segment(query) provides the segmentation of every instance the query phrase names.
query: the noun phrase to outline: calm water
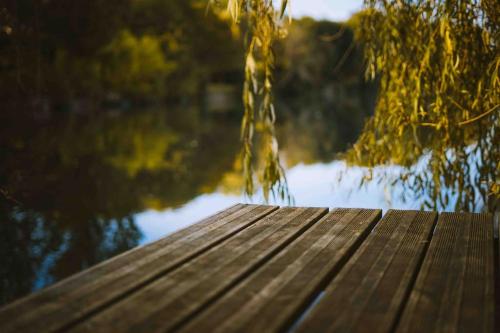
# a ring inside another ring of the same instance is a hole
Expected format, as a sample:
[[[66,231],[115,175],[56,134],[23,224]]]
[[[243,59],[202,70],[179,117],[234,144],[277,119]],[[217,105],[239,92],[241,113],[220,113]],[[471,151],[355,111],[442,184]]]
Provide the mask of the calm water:
[[[76,107],[71,110],[24,112],[3,113],[0,124],[0,187],[2,191],[0,198],[0,302],[4,303],[46,286],[126,250],[155,240],[191,224],[204,217],[238,202],[263,203],[261,193],[249,199],[241,195],[243,180],[238,167],[240,111],[213,112],[199,107],[159,107],[138,110],[104,110],[92,112]],[[418,208],[418,202],[406,203],[398,199],[398,188],[390,189],[384,184],[371,183],[360,189],[361,168],[348,168],[334,156],[355,139],[363,120],[359,112],[338,126],[342,113],[310,106],[304,108],[292,108],[281,115],[278,133],[290,189],[297,206],[399,208]],[[395,167],[387,171],[398,172]]]

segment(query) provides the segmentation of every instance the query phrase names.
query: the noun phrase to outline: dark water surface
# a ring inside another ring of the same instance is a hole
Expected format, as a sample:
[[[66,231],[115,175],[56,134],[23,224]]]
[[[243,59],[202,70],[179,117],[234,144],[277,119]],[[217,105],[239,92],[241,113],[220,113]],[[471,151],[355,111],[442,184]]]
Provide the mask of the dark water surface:
[[[81,1],[8,1],[0,6],[0,304],[9,302],[138,245],[150,242],[234,203],[250,201],[241,194],[243,183],[240,167],[241,86],[244,80],[244,27],[238,28],[224,15],[212,15],[196,0],[112,1]],[[274,84],[281,158],[286,166],[290,189],[297,205],[320,206],[398,206],[383,199],[388,195],[380,184],[358,191],[359,169],[349,169],[341,183],[335,182],[344,165],[336,160],[336,153],[342,151],[357,138],[366,117],[373,112],[378,82],[365,82],[362,46],[355,41],[351,25],[307,18],[294,21],[288,37],[277,42]],[[174,105],[150,105],[164,100],[177,101]],[[251,201],[263,203],[259,192]]]
[[[79,109],[51,111],[41,108],[36,112],[3,112],[0,124],[0,187],[2,191],[0,198],[0,303],[5,303],[48,285],[140,244],[150,242],[237,202],[263,203],[260,193],[249,199],[241,194],[243,180],[239,167],[239,133],[241,112],[237,110],[217,112],[194,106],[159,106],[139,109],[86,111]],[[334,207],[412,207],[416,205],[388,201],[389,196],[384,184],[370,184],[367,188],[358,189],[361,169],[346,168],[343,162],[335,160],[336,154],[354,140],[363,122],[364,115],[356,110],[360,106],[347,104],[342,112],[309,105],[300,107],[280,106],[285,110],[278,125],[278,134],[290,188],[296,205]],[[342,171],[344,175],[341,181],[336,181]]]

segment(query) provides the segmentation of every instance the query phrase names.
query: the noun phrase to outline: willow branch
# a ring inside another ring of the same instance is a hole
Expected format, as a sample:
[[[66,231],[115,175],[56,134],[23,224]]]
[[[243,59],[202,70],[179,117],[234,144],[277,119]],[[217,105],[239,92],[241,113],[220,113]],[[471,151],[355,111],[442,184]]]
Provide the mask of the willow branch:
[[[492,108],[485,112],[477,116],[472,118],[458,123],[459,126],[461,126],[469,124],[478,120],[488,115],[496,110],[499,106],[500,105],[496,105],[492,107]]]

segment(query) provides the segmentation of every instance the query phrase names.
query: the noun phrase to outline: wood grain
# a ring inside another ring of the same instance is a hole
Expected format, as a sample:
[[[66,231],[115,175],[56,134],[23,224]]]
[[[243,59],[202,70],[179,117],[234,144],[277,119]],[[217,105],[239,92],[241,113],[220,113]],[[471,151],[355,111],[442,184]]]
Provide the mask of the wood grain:
[[[206,252],[170,274],[159,279],[126,299],[76,327],[75,332],[164,332],[175,328],[235,286],[298,237],[328,211],[318,208],[282,208],[258,221],[233,237]]]
[[[492,216],[488,214],[450,213],[442,213],[439,218],[436,230],[415,285],[397,330],[403,332],[493,332],[494,311],[493,230]]]
[[[327,288],[318,303],[297,327],[297,332],[366,332],[367,328],[372,332],[389,332],[397,320],[416,275],[434,224],[438,214],[426,212],[390,210],[378,224],[337,276]]]
[[[382,214],[380,210],[358,209],[335,209],[303,234],[300,238],[266,264],[257,272],[180,330],[182,332],[278,332],[291,325],[296,317],[307,307],[328,280],[336,273],[369,233]]]
[[[235,234],[278,208],[277,207],[239,204],[203,220],[200,222],[149,245],[141,247],[102,263],[40,292],[7,306],[0,310],[0,332],[47,332],[61,329],[100,309],[133,290],[146,284],[158,277],[171,271]]]
[[[500,285],[498,273],[500,245],[494,239],[493,217],[489,214],[443,213],[424,212],[391,210],[380,220],[380,210],[360,209],[336,209],[327,214],[327,209],[265,206],[238,204],[154,243],[134,249],[0,309],[0,332],[235,332],[454,332],[494,332],[495,309],[496,288]]]

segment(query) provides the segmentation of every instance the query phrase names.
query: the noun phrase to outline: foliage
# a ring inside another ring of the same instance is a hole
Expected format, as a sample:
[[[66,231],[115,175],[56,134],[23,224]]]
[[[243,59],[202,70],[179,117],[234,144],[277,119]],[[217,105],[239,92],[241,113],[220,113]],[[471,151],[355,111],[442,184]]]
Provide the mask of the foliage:
[[[222,15],[206,14],[206,0],[137,0],[115,1],[94,0],[71,2],[59,0],[46,1],[10,0],[0,5],[0,98],[12,100],[48,100],[54,104],[70,103],[76,98],[88,100],[97,105],[111,94],[130,102],[158,101],[165,98],[190,100],[201,94],[207,82],[214,76],[228,76],[241,70],[241,47],[237,32],[229,30],[230,19]]]
[[[238,122],[230,119],[202,117],[197,108],[176,107],[130,110],[119,113],[115,112],[47,114],[46,118],[37,119],[17,105],[2,109],[0,125],[0,232],[0,258],[6,258],[0,269],[0,304],[61,279],[139,244],[142,236],[134,217],[137,213],[152,209],[162,210],[179,207],[201,194],[213,192],[238,156]]]
[[[240,22],[241,17],[246,25],[245,77],[243,91],[244,114],[241,133],[243,144],[242,156],[245,181],[245,190],[248,195],[254,194],[253,145],[255,131],[260,132],[259,149],[264,161],[264,165],[258,179],[262,185],[265,199],[268,200],[270,193],[290,200],[284,170],[280,162],[278,151],[278,143],[275,137],[274,126],[276,117],[273,101],[273,72],[276,60],[274,47],[277,39],[284,36],[285,29],[287,0],[281,0],[281,10],[277,11],[272,0],[227,0],[227,9],[235,23]],[[211,3],[219,3],[219,1],[211,1]]]
[[[239,193],[244,183],[238,141],[240,108],[231,109],[225,114],[213,114],[193,97],[213,82],[226,84],[237,90],[243,78],[242,56],[239,34],[246,25],[229,27],[230,21],[223,11],[205,14],[204,1],[158,0],[124,1],[119,9],[114,1],[74,2],[74,8],[63,1],[11,1],[7,11],[0,8],[0,94],[2,98],[0,118],[0,257],[8,258],[0,272],[0,304],[56,281],[138,244],[142,236],[133,216],[145,210],[175,208],[204,193],[209,193],[221,188],[232,193]],[[362,84],[357,53],[352,67],[345,66],[335,75],[329,75],[330,59],[335,63],[345,54],[343,49],[352,43],[352,32],[345,33],[338,41],[324,41],[343,29],[339,24],[305,20],[293,22],[293,34],[274,43],[276,104],[280,109],[280,121],[275,133],[280,142],[288,165],[304,162],[328,161],[357,136],[363,116],[373,108],[373,86]],[[111,102],[104,107],[99,105],[102,96],[110,95],[141,100],[160,96],[164,91],[193,100],[196,107],[181,102],[167,107],[136,105],[121,108]],[[266,152],[264,141],[254,140],[254,167],[263,168],[267,163],[259,152]],[[73,108],[50,108],[52,102],[73,103]],[[256,52],[258,80],[262,78],[261,56]],[[64,30],[57,22],[71,23],[70,18],[79,23]],[[255,127],[262,130],[263,122],[257,122]],[[304,40],[309,42],[295,52]],[[359,101],[360,93],[369,97]],[[112,16],[108,27],[105,17]],[[90,27],[81,22],[95,22]],[[320,80],[314,76],[322,72]]]
[[[499,105],[500,77],[499,24],[500,4],[496,1],[483,1],[477,2],[450,0],[444,1],[383,1],[374,0],[366,2],[367,8],[358,18],[360,22],[359,37],[366,46],[367,74],[370,78],[380,77],[380,93],[375,115],[367,123],[362,135],[347,157],[352,163],[370,166],[395,163],[407,167],[407,171],[395,180],[425,199],[423,206],[434,209],[447,206],[454,200],[455,210],[477,210],[481,200],[485,206],[489,199],[489,209],[493,209],[494,201],[500,197],[498,186],[500,179],[500,112]],[[424,161],[417,166],[419,160]]]
[[[308,17],[297,20],[293,20],[289,27],[287,36],[277,44],[276,89],[284,85],[293,90],[289,93],[300,95],[301,90],[320,89],[327,86],[330,91],[334,93],[337,88],[343,85],[352,83],[361,84],[365,83],[364,76],[363,49],[361,44],[354,39],[354,29],[350,27],[350,23],[341,23],[326,21],[317,21]],[[284,77],[280,79],[281,73]]]
[[[294,21],[285,17],[288,1],[281,1],[278,11],[273,1],[265,0],[249,1],[231,0],[226,2],[228,11],[236,23],[240,22],[246,32],[245,76],[243,90],[244,117],[242,123],[242,161],[246,193],[250,195],[254,192],[254,182],[257,177],[267,201],[270,193],[291,201],[283,168],[280,161],[278,146],[275,130],[274,90],[292,102],[292,97],[302,96],[304,100],[311,97],[305,93],[314,90],[323,95],[314,97],[338,104],[330,107],[336,109],[335,117],[344,123],[345,127],[332,125],[349,139],[358,132],[347,130],[354,128],[364,112],[357,110],[349,116],[343,114],[353,106],[343,104],[347,101],[353,101],[347,96],[354,93],[373,91],[374,85],[367,84],[358,74],[362,71],[361,48],[354,40],[352,30],[349,26],[325,21],[319,22],[309,19]],[[366,97],[366,114],[372,109],[369,102],[373,94],[369,93]],[[261,136],[253,137],[256,132]],[[280,110],[283,117],[284,110]]]
[[[352,18],[348,24],[358,28],[358,40],[365,46],[367,63],[367,77],[380,79],[380,95],[374,117],[368,121],[358,142],[345,156],[352,163],[373,167],[382,164],[397,164],[405,166],[407,171],[394,180],[424,199],[424,206],[430,208],[447,207],[452,200],[456,210],[476,210],[481,203],[492,210],[500,197],[499,99],[499,80],[500,60],[498,46],[499,35],[498,16],[500,11],[498,2],[490,0],[478,2],[452,0],[434,1],[389,1],[367,0],[365,11]],[[263,122],[264,145],[267,149],[266,164],[261,178],[265,192],[277,185],[279,190],[287,187],[280,164],[273,129],[275,119],[271,88],[274,63],[274,42],[280,36],[287,1],[283,1],[278,14],[271,0],[228,0],[227,7],[235,22],[243,15],[248,26],[247,49],[245,64],[245,83],[243,97],[245,108],[242,131],[247,192],[253,192],[252,161],[252,140],[256,121],[255,110],[259,110],[259,121]]]
[[[122,93],[126,95],[135,95],[144,98],[150,98],[156,96],[162,96],[164,92],[166,79],[175,67],[175,63],[168,63],[162,50],[162,39],[155,36],[144,35],[140,37],[135,36],[125,29],[109,44],[102,51],[106,66],[102,69],[103,80],[109,90]]]
[[[275,52],[277,56],[274,87],[276,98],[276,107],[279,111],[276,127],[277,138],[280,144],[280,153],[285,157],[284,162],[288,168],[300,163],[329,162],[355,142],[359,135],[366,117],[372,116],[376,101],[377,81],[366,81],[364,77],[364,61],[362,44],[356,42],[351,24],[323,21],[316,21],[310,18],[302,18],[291,22],[288,28],[289,32],[285,38],[277,41]]]

